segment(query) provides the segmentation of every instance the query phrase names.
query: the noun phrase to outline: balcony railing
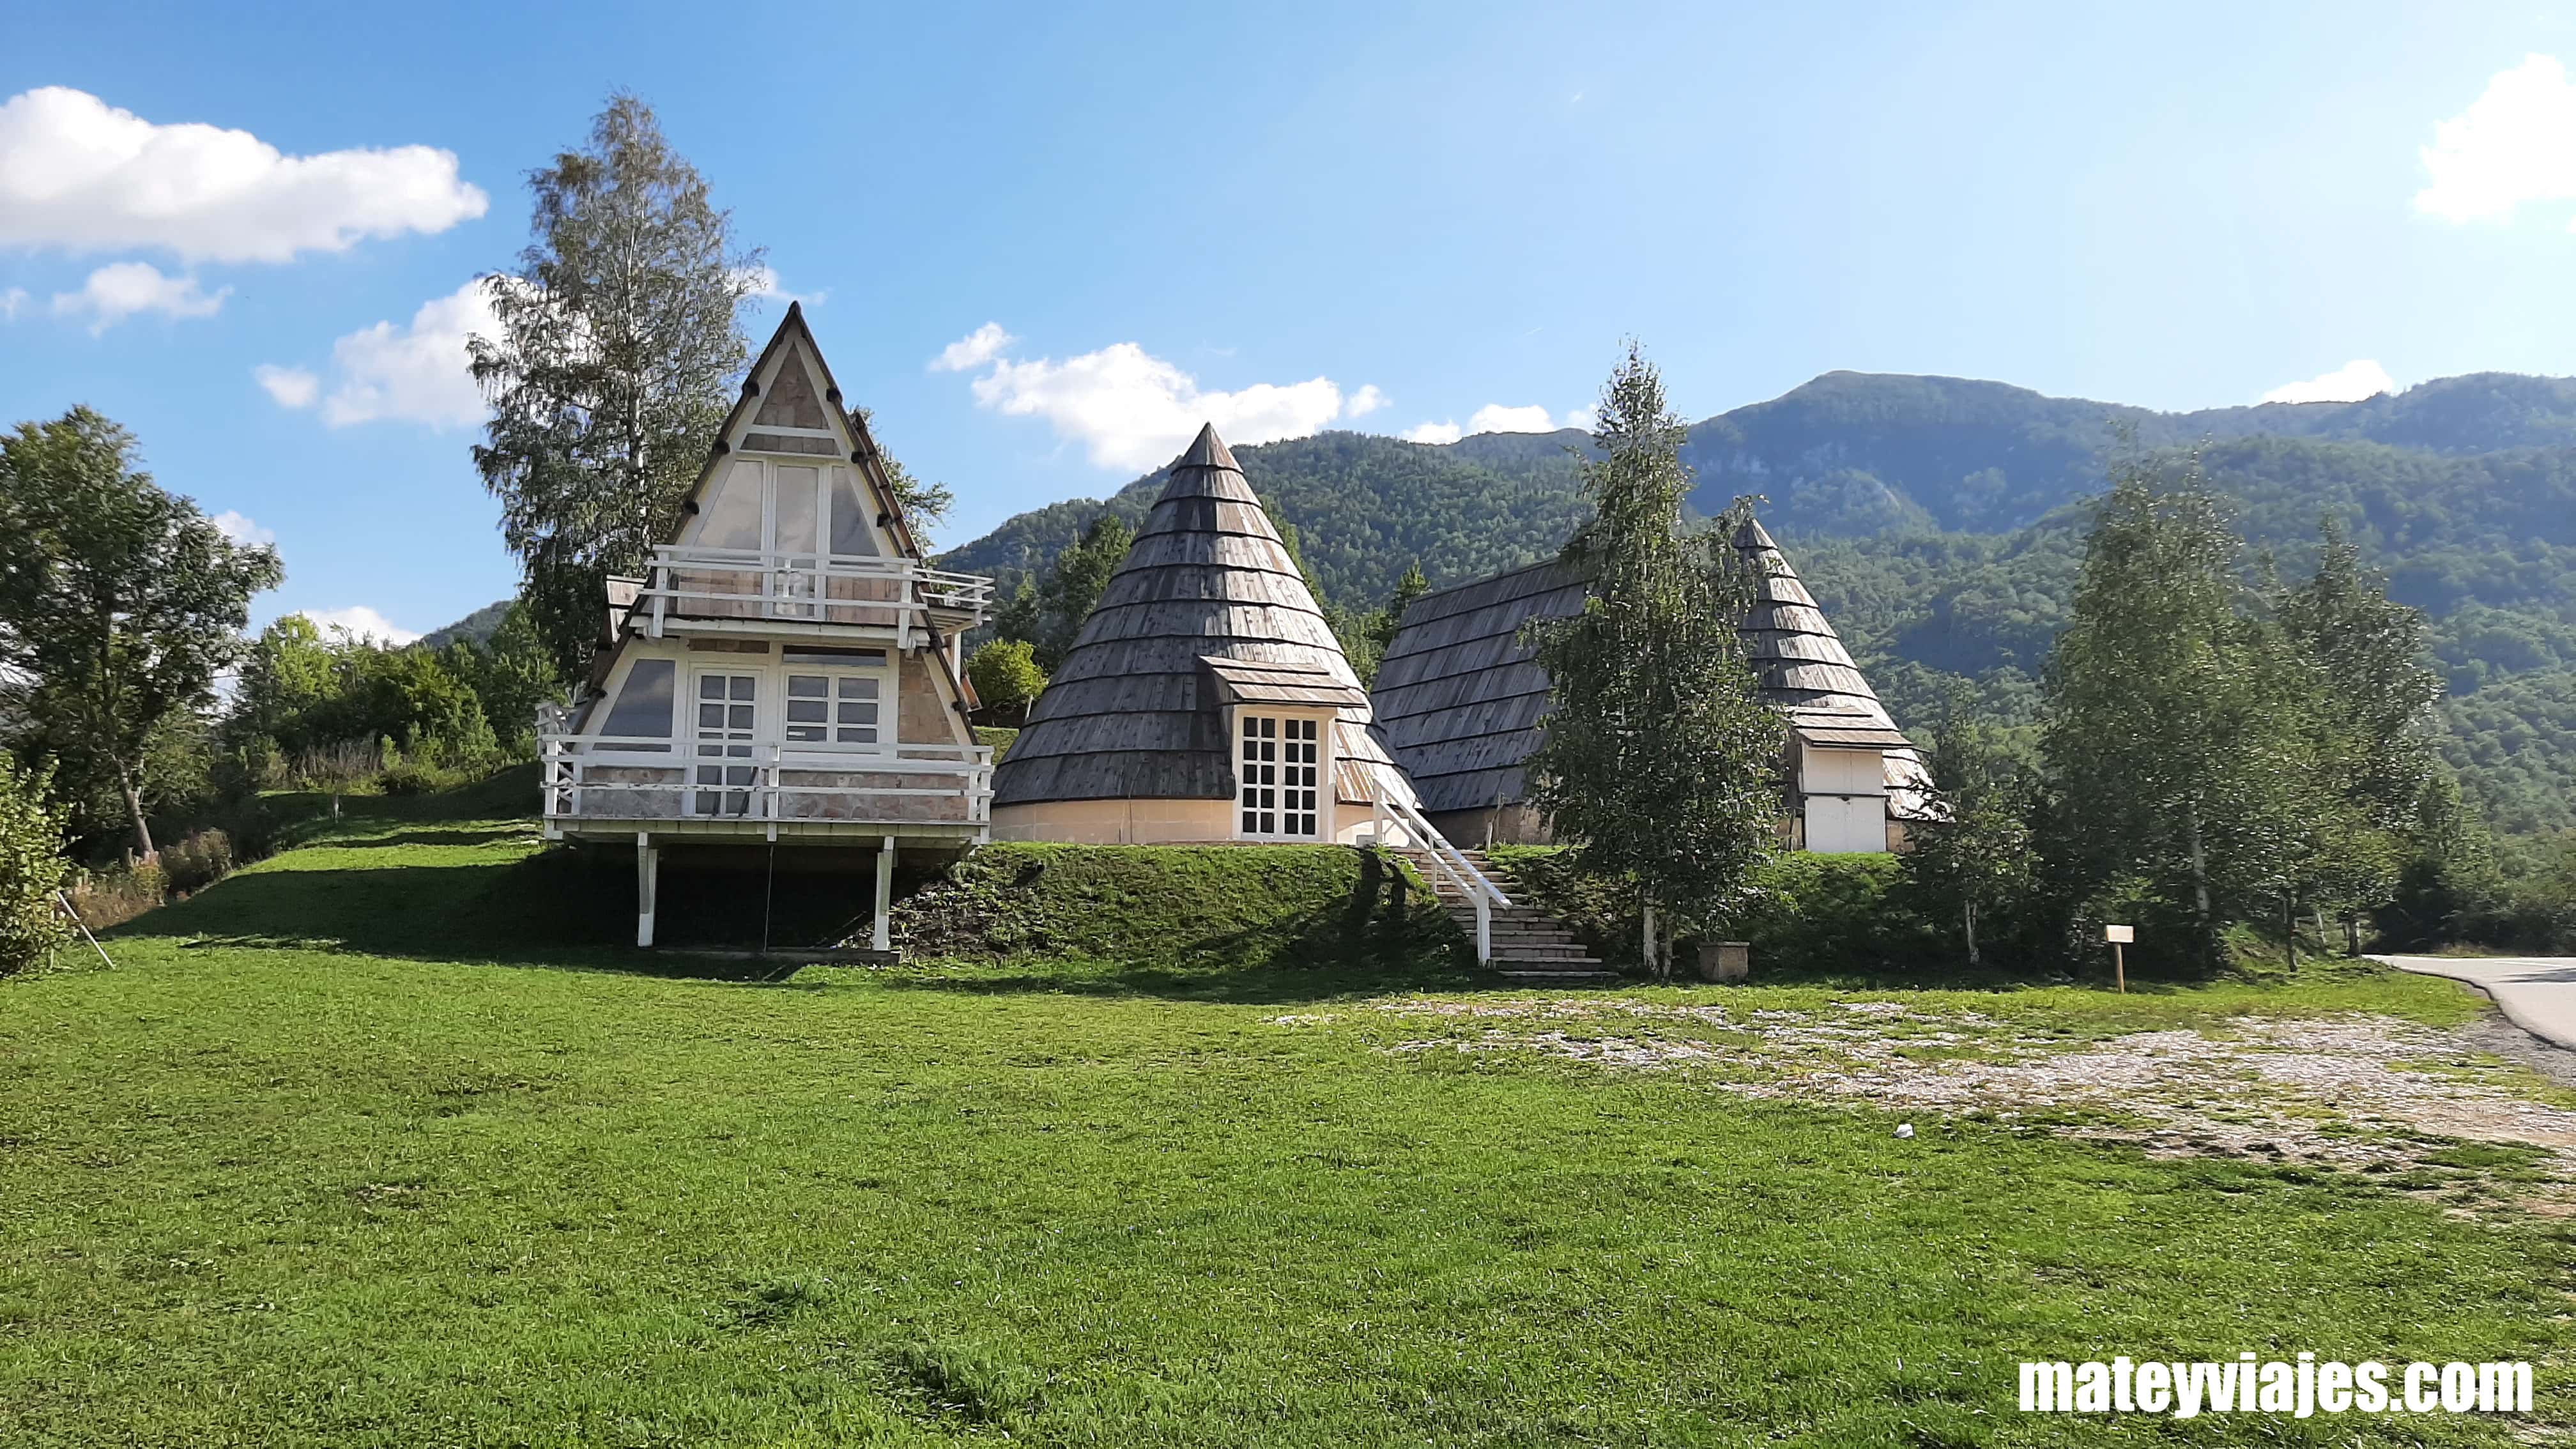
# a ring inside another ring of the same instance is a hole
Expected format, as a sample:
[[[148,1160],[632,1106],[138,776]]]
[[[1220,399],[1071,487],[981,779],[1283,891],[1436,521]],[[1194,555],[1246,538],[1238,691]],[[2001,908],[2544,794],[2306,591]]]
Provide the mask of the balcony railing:
[[[871,751],[787,746],[777,743],[703,746],[686,739],[549,733],[540,734],[543,811],[547,824],[682,821],[987,825],[993,752],[985,746],[906,744]],[[693,755],[699,749],[749,749],[749,755]]]
[[[994,588],[991,578],[930,568],[908,559],[856,558],[808,553],[659,545],[628,614],[651,637],[661,637],[670,621],[743,620],[820,622],[890,629],[907,648],[917,633],[926,633],[935,611],[954,633],[983,624]]]

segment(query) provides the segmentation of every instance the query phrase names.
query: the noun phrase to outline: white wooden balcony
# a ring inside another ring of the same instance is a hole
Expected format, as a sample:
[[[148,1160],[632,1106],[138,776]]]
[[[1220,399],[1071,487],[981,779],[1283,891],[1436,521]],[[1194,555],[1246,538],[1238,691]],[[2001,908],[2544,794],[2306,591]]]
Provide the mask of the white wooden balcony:
[[[865,751],[766,742],[735,744],[600,734],[544,733],[540,735],[543,820],[548,839],[582,836],[621,839],[647,832],[659,836],[829,839],[837,837],[981,840],[988,826],[993,751],[985,746],[903,744]]]
[[[908,559],[667,545],[657,547],[645,579],[612,581],[611,608],[629,627],[646,637],[661,638],[678,625],[693,633],[836,634],[854,629],[906,649],[924,640],[932,629],[950,640],[985,622],[994,582],[988,577],[937,570]]]

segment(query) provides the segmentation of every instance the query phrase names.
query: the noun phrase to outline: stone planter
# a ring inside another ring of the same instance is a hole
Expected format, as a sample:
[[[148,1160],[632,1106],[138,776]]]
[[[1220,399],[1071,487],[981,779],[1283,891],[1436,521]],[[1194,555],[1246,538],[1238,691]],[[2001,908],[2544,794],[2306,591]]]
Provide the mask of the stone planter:
[[[1699,975],[1706,981],[1724,983],[1744,982],[1749,976],[1749,942],[1714,942],[1700,944],[1697,949]]]

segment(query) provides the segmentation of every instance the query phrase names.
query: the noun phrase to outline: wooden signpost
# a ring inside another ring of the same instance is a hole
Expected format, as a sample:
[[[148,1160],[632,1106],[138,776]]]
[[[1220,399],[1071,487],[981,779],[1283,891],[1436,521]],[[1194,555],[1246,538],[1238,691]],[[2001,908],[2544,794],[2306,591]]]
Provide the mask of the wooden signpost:
[[[2135,942],[2134,929],[2131,925],[2111,925],[2105,924],[2103,938],[2113,946],[2115,957],[2115,984],[2120,994],[2125,994],[2124,944]]]

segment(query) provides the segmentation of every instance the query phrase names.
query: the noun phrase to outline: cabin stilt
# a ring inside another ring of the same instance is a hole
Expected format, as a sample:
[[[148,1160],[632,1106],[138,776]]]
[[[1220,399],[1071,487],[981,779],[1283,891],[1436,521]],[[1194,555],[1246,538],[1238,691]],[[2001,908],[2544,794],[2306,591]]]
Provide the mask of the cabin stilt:
[[[637,944],[638,948],[650,948],[654,943],[654,936],[659,854],[649,833],[639,832],[636,837],[638,901]]]
[[[892,836],[884,836],[876,865],[872,948],[881,952],[891,950],[891,933],[890,914],[894,868],[896,857],[896,839]]]

